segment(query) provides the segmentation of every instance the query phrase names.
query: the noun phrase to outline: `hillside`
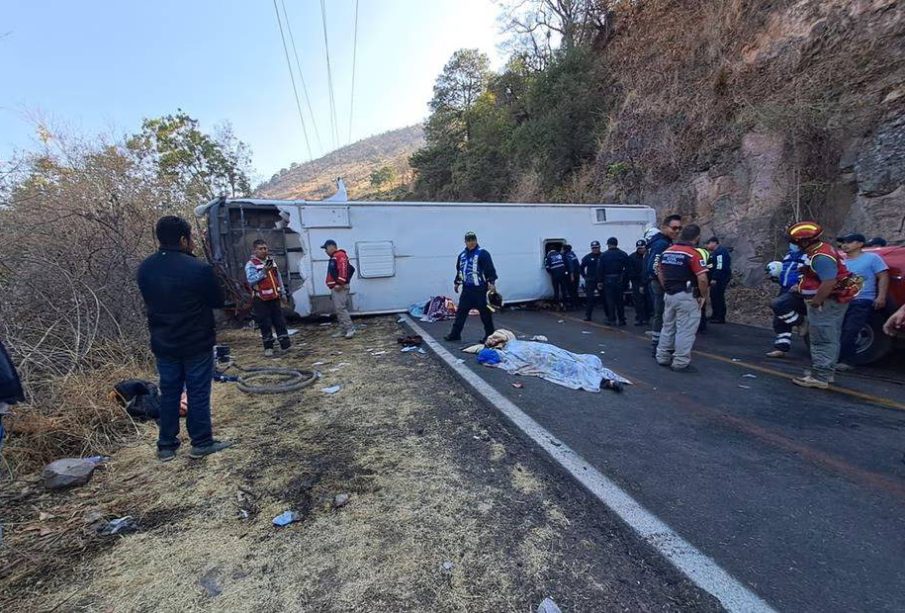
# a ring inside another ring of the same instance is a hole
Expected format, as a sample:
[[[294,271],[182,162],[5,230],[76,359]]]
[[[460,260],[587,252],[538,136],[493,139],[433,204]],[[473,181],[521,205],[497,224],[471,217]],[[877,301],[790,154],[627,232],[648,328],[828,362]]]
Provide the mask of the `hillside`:
[[[380,188],[386,192],[410,181],[411,172],[408,161],[411,154],[424,144],[422,125],[418,124],[372,136],[332,152],[318,159],[300,164],[294,164],[288,169],[283,169],[256,190],[256,196],[289,199],[320,199],[331,195],[335,190],[335,179],[343,176],[351,198],[360,198],[376,195],[371,182],[371,173],[386,167],[393,169],[388,180]]]

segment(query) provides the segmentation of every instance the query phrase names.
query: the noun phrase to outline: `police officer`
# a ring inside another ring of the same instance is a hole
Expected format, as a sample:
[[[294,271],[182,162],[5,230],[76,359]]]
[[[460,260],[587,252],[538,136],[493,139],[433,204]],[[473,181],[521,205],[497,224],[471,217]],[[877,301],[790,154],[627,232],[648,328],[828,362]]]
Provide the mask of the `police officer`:
[[[701,254],[695,249],[700,239],[700,227],[690,224],[681,231],[678,242],[664,251],[660,256],[658,277],[665,294],[663,320],[655,356],[658,364],[670,367],[675,372],[689,372],[692,348],[709,288],[706,265],[701,261]],[[698,292],[697,298],[694,292],[696,288]]]
[[[646,254],[646,241],[641,240],[636,241],[636,250],[629,258],[629,268],[627,272],[627,279],[631,285],[632,295],[632,301],[635,313],[635,326],[643,326],[648,324],[648,302],[646,294],[646,284],[642,281],[644,273],[644,262]]]
[[[465,234],[465,248],[457,258],[454,288],[457,294],[462,287],[462,293],[451,332],[443,338],[448,341],[459,341],[470,310],[475,308],[479,311],[484,328],[484,340],[494,332],[494,325],[492,315],[487,303],[487,294],[489,290],[495,291],[495,283],[498,277],[490,253],[479,246],[476,234],[472,231]]]
[[[710,252],[711,272],[711,287],[710,296],[712,315],[709,320],[711,324],[725,324],[727,310],[725,298],[725,294],[732,276],[730,251],[722,245],[717,237],[713,236],[706,242],[706,248]]]
[[[804,323],[806,314],[806,304],[801,294],[796,291],[792,291],[798,284],[800,280],[799,270],[805,259],[805,253],[796,245],[790,242],[788,251],[781,262],[772,262],[767,265],[767,274],[780,285],[778,296],[771,301],[771,308],[773,312],[773,320],[772,324],[775,335],[773,343],[774,349],[766,354],[770,358],[784,358],[791,348],[793,328]]]
[[[550,249],[546,255],[545,260],[545,268],[551,278],[554,296],[553,300],[556,306],[560,310],[565,310],[564,301],[568,294],[567,279],[568,275],[568,271],[565,259],[562,253],[557,249]]]
[[[567,279],[569,309],[576,308],[579,303],[578,291],[580,276],[580,270],[581,264],[571,245],[564,243],[562,252],[566,265],[568,278]]]
[[[625,252],[618,248],[618,240],[614,237],[609,237],[607,241],[607,250],[600,256],[598,278],[598,287],[603,291],[605,303],[605,310],[607,318],[607,325],[617,325],[626,326],[624,307],[623,292],[626,271],[629,266],[629,257]]]
[[[593,309],[598,299],[598,284],[599,262],[601,255],[601,246],[599,241],[594,241],[590,244],[591,252],[585,255],[581,261],[580,268],[580,275],[584,278],[585,282],[586,308],[585,321],[591,321]]]

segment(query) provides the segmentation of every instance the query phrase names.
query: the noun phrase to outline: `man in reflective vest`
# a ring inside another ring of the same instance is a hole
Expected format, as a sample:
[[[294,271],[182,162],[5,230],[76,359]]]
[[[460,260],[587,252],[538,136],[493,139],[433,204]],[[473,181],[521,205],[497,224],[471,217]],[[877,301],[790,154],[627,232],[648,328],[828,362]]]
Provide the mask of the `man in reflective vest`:
[[[832,245],[820,240],[824,229],[814,221],[803,221],[789,227],[789,240],[797,245],[805,252],[806,260],[805,265],[801,270],[801,280],[797,289],[806,301],[809,327],[812,370],[792,380],[798,386],[826,389],[835,375],[835,370],[839,355],[841,330],[848,304],[857,292],[857,288],[851,283],[851,277],[840,254]]]
[[[465,234],[465,248],[457,257],[454,291],[458,294],[461,288],[462,292],[451,332],[443,338],[448,341],[459,341],[470,310],[475,308],[479,312],[484,328],[484,339],[495,332],[492,314],[487,305],[487,290],[495,291],[495,283],[498,277],[490,253],[479,246],[476,234],[472,231]]]
[[[274,260],[270,257],[266,241],[259,239],[253,242],[253,254],[245,266],[246,279],[253,292],[253,316],[260,329],[265,357],[274,356],[274,344],[273,329],[276,330],[281,350],[286,351],[291,345],[282,308],[281,299],[285,297],[285,291],[282,280]]]

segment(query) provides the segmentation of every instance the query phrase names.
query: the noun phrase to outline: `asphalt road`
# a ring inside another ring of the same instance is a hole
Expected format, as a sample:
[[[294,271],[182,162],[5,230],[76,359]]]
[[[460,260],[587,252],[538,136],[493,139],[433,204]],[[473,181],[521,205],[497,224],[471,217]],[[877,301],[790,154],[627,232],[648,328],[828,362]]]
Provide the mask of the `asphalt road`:
[[[640,503],[774,607],[792,611],[903,611],[905,590],[905,371],[900,360],[890,359],[884,366],[839,376],[834,391],[806,390],[788,380],[806,365],[807,357],[800,343],[789,360],[778,362],[762,357],[772,341],[770,331],[735,325],[714,326],[695,344],[697,373],[674,373],[655,364],[642,330],[632,327],[617,329],[580,322],[580,315],[519,311],[498,315],[496,324],[522,335],[544,334],[553,343],[574,352],[600,354],[606,365],[634,381],[624,394],[572,391],[538,379],[515,377],[466,359],[467,366],[634,497]],[[423,326],[439,341],[448,330],[449,322]],[[480,322],[473,316],[466,327],[466,340],[480,336]],[[443,343],[454,353],[463,343]],[[511,386],[516,380],[525,384],[521,390]]]

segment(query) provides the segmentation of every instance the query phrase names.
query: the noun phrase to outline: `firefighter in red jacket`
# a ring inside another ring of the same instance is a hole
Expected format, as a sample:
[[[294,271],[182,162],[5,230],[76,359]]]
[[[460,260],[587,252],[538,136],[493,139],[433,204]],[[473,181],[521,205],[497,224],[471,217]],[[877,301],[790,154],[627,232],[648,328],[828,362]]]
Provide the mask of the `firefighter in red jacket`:
[[[346,251],[338,248],[335,240],[328,240],[321,246],[330,258],[326,278],[326,284],[331,291],[333,308],[341,330],[332,335],[335,338],[344,337],[348,339],[353,337],[355,333],[354,327],[349,313],[350,283],[355,270],[349,261]]]
[[[245,266],[246,278],[253,291],[253,316],[260,329],[263,343],[265,356],[270,357],[274,354],[274,346],[273,329],[275,329],[281,350],[286,351],[291,345],[284,316],[282,310],[282,299],[286,297],[283,283],[276,264],[269,255],[266,241],[259,239],[253,242],[253,254]]]

